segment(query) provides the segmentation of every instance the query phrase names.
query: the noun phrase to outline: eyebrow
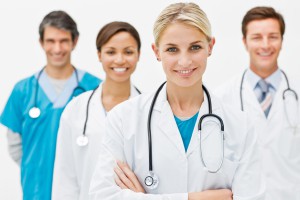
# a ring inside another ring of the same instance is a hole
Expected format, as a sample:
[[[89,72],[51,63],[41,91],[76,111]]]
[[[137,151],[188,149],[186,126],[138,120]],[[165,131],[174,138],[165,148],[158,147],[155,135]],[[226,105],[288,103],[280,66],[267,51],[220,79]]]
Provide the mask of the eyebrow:
[[[204,43],[204,41],[200,40],[192,42],[189,44],[191,45],[199,43]],[[172,43],[168,43],[164,45],[171,46],[177,46],[177,45]]]
[[[124,47],[123,49],[134,48],[136,47],[133,46],[126,46],[128,47]],[[112,47],[108,46],[110,47],[105,47],[105,49],[117,49],[114,47]]]

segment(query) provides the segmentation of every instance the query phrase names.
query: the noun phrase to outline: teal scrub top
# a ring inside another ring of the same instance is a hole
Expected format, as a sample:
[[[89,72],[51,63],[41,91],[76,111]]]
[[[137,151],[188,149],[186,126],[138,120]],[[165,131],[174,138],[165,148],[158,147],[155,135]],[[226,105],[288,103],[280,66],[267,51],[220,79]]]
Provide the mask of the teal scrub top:
[[[38,83],[37,82],[37,72],[36,74],[17,83],[14,88],[11,94],[0,118],[0,122],[9,129],[16,133],[20,134],[22,138],[22,146],[21,173],[21,181],[24,200],[51,200],[51,195],[54,161],[55,157],[56,141],[60,117],[67,103],[75,96],[85,91],[92,90],[98,86],[101,81],[96,77],[84,71],[77,70],[78,74],[79,86],[85,90],[73,90],[78,86],[76,79],[75,72],[67,82],[65,88],[59,96],[57,96],[54,89],[48,79],[46,73],[42,73]],[[40,84],[39,85],[36,101],[36,105],[40,108],[41,112],[40,116],[34,119],[29,116],[29,110],[33,107],[35,95],[36,84]]]
[[[182,120],[177,117],[174,115],[175,120],[181,136],[184,146],[186,153],[191,139],[196,122],[198,115],[198,111],[194,116],[186,120]]]

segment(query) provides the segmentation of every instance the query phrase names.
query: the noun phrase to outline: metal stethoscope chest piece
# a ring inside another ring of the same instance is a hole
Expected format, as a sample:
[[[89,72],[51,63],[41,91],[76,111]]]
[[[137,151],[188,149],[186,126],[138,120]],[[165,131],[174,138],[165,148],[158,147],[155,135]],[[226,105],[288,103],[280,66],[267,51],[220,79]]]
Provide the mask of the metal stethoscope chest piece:
[[[159,180],[157,175],[155,174],[153,170],[152,157],[152,148],[151,119],[154,106],[157,98],[161,90],[165,84],[167,82],[164,82],[158,89],[155,94],[154,96],[149,110],[147,123],[148,137],[149,158],[149,171],[147,176],[145,177],[144,182],[147,188],[152,190],[157,188],[159,184]],[[207,89],[203,86],[202,87],[207,97],[208,101],[209,113],[205,115],[204,115],[199,119],[198,126],[199,132],[201,135],[202,123],[205,117],[211,117],[215,118],[219,121],[221,129],[221,135],[223,144],[222,147],[223,153],[222,151],[222,156],[223,156],[221,161],[220,164],[216,170],[210,170],[208,169],[208,172],[213,173],[215,173],[219,171],[222,166],[224,158],[224,126],[223,121],[219,116],[212,113],[212,107],[210,95]],[[200,146],[201,156],[202,162],[205,168],[208,168],[205,162],[203,158],[201,144],[201,139],[200,141]]]
[[[77,145],[83,147],[81,146],[86,146],[87,145],[89,141],[87,136],[85,135],[80,135],[82,136],[78,136],[76,141]]]
[[[30,117],[30,118],[34,119],[39,118],[41,114],[41,110],[37,105],[37,101],[39,89],[39,80],[45,68],[44,66],[39,72],[37,78],[35,89],[34,100],[33,106],[30,108],[28,113]],[[74,88],[73,93],[78,90],[79,91],[85,92],[85,89],[79,86],[79,81],[77,69],[74,67],[77,84],[76,88]]]
[[[157,188],[159,183],[159,180],[156,174],[154,173],[152,172],[154,171],[149,171],[148,177],[147,175],[144,181],[145,185],[150,189],[152,189],[152,190]]]
[[[41,113],[40,109],[39,108],[34,106],[35,107],[32,107],[29,111],[29,116],[34,119],[39,117]]]

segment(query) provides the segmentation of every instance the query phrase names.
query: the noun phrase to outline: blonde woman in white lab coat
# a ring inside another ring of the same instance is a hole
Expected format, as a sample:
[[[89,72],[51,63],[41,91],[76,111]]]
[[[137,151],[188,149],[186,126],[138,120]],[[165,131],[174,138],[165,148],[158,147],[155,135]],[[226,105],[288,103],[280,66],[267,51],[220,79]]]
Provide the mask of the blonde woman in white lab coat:
[[[58,133],[52,192],[52,199],[59,200],[77,199],[82,200],[88,199],[88,192],[90,181],[96,162],[99,151],[100,142],[105,128],[105,120],[107,113],[116,105],[132,97],[137,96],[140,92],[131,84],[130,79],[131,75],[135,70],[139,59],[141,43],[139,35],[136,29],[131,25],[125,22],[112,22],[105,25],[98,34],[96,42],[99,60],[101,62],[106,75],[104,82],[100,84],[96,90],[84,93],[71,101],[63,112]]]
[[[145,94],[116,106],[107,117],[106,132],[99,155],[98,163],[93,176],[90,188],[90,199],[95,200],[103,199],[108,200],[163,199],[184,200],[203,199],[207,200],[218,199],[222,200],[239,199],[255,200],[264,198],[265,187],[261,175],[259,157],[256,148],[256,134],[248,119],[240,110],[225,106],[203,86],[202,78],[206,68],[207,58],[211,55],[215,41],[211,33],[210,24],[204,12],[195,3],[175,3],[164,9],[155,22],[154,27],[154,33],[155,43],[152,47],[158,61],[162,62],[162,66],[166,75],[167,83],[155,92],[150,94]],[[140,182],[145,191],[133,189]],[[130,172],[130,167],[136,176],[138,181],[134,181]],[[120,169],[116,168],[116,160],[121,160],[117,163]],[[129,168],[125,168],[123,162],[127,163]],[[210,116],[202,119],[209,112]],[[199,124],[201,128],[200,135],[198,129]],[[224,136],[221,130],[224,126]],[[114,177],[118,173],[118,178]],[[198,123],[201,118],[202,122]]]

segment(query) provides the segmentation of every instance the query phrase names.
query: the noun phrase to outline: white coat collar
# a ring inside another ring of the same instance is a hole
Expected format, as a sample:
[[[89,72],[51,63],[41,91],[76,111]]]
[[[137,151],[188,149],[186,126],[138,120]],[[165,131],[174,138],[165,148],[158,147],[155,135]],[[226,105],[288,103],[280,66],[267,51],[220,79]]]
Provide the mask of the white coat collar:
[[[106,112],[101,100],[102,93],[103,89],[103,82],[101,82],[98,87],[97,87],[95,92],[91,100],[91,105],[95,106],[97,108],[95,109],[101,110],[101,112],[105,117],[107,112]],[[129,99],[134,97],[140,94],[132,83],[130,86],[130,94]]]
[[[191,140],[186,155],[185,151],[181,136],[175,121],[174,116],[169,103],[167,100],[166,85],[165,85],[160,92],[158,96],[154,106],[154,110],[160,112],[159,121],[158,125],[161,130],[177,148],[181,155],[185,157],[191,153],[199,146],[198,133],[198,124],[199,120],[204,114],[208,114],[208,100],[206,95],[204,95],[204,100],[199,110],[199,114],[196,122]],[[220,109],[220,102],[210,93],[212,105],[212,112],[215,114]],[[208,135],[202,137],[203,141]]]

